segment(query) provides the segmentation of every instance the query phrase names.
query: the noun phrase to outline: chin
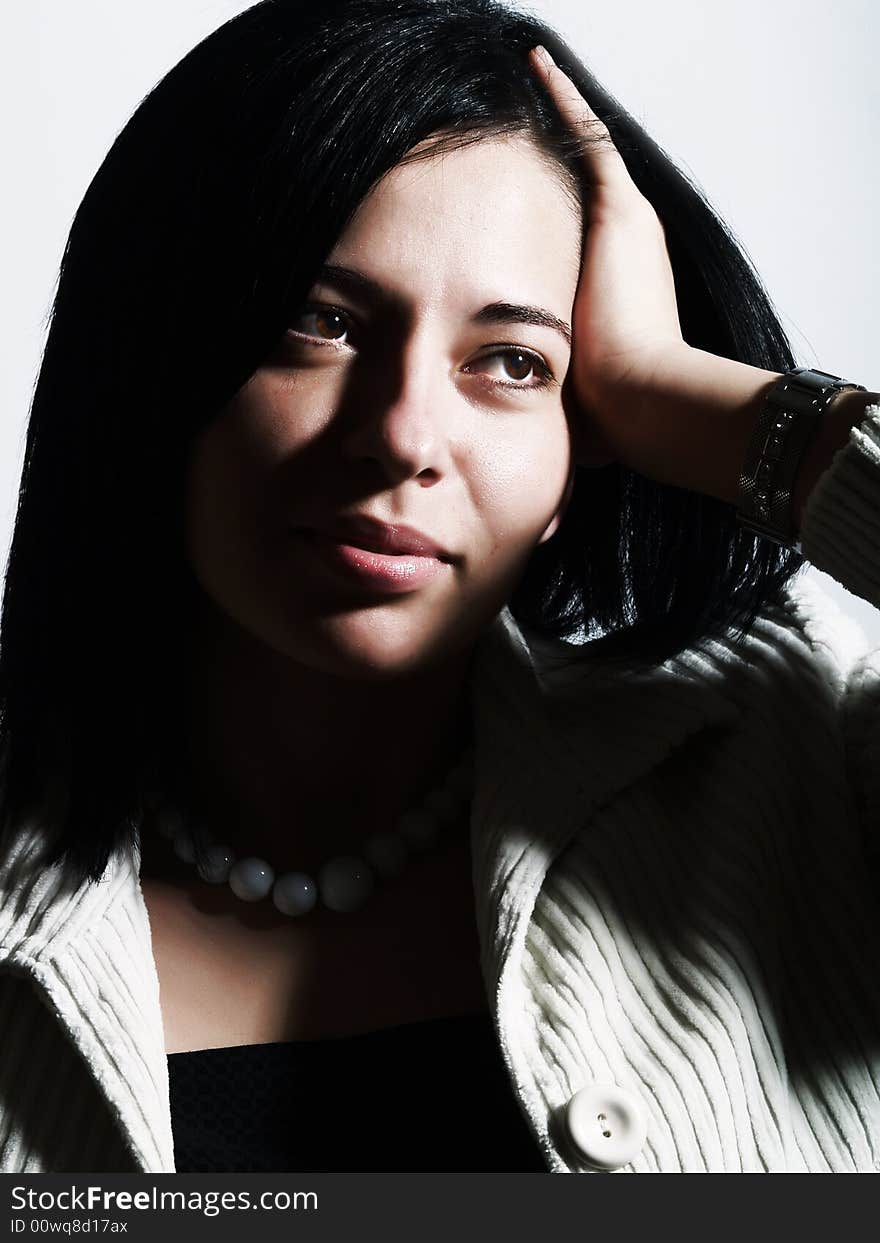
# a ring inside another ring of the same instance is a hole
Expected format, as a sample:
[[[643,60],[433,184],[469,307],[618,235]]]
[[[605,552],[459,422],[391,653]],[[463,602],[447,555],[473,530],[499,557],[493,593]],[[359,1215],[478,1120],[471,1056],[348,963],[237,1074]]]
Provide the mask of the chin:
[[[275,650],[300,664],[335,676],[364,681],[388,681],[427,671],[455,658],[467,644],[454,623],[438,627],[436,615],[429,622],[398,609],[362,609],[298,624],[294,627],[279,627],[270,641]]]
[[[493,590],[465,592],[415,592],[377,600],[329,598],[277,590],[278,584],[250,583],[202,583],[204,600],[210,601],[213,626],[229,637],[233,648],[240,648],[248,658],[260,662],[260,653],[272,663],[279,657],[301,667],[332,676],[364,681],[389,681],[432,671],[455,662],[470,650],[505,600],[504,584],[493,584]]]
[[[335,619],[327,636],[331,649],[350,675],[379,679],[410,675],[436,667],[454,658],[467,643],[467,637],[460,634],[454,620],[439,625],[436,613],[429,620],[400,616],[377,616],[366,613]]]

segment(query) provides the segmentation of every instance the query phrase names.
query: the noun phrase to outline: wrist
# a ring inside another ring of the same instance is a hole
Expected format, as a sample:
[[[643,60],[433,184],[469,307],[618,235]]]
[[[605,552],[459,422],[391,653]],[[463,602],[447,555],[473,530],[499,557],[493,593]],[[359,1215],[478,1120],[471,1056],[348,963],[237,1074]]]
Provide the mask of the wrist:
[[[634,425],[639,429],[638,460],[631,461],[633,468],[659,481],[712,496],[733,504],[737,499],[740,471],[767,394],[783,374],[725,358],[685,344],[682,349],[666,354],[655,368],[650,386],[636,396]]]

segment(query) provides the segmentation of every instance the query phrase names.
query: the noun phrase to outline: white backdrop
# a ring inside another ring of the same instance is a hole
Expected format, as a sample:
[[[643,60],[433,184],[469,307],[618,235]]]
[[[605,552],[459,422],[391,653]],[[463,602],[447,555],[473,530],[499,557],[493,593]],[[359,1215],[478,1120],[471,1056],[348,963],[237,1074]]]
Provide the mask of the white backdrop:
[[[880,265],[874,231],[879,197],[875,154],[880,108],[880,77],[876,69],[880,8],[871,0],[740,0],[736,6],[703,0],[594,0],[547,0],[519,6],[550,20],[607,87],[705,191],[749,253],[790,333],[800,365],[813,365],[880,391]],[[22,457],[25,425],[63,245],[79,200],[113,140],[137,104],[163,73],[205,34],[250,4],[224,0],[28,0],[6,10],[0,62],[0,137],[4,154],[5,190],[1,203],[3,364],[0,385],[0,561],[5,566]],[[880,645],[880,612],[817,571],[810,569]]]

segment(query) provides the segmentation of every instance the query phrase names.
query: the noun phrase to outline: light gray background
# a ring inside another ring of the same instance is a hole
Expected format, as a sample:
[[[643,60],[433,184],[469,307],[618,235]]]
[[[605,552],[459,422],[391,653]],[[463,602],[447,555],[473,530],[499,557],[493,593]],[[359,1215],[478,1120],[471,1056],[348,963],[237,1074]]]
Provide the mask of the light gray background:
[[[519,6],[544,17],[569,41],[602,82],[700,185],[750,254],[792,339],[800,365],[816,366],[880,391],[880,361],[876,330],[880,312],[880,264],[874,238],[878,191],[875,154],[880,81],[876,68],[880,7],[870,0],[741,0],[736,6],[703,0],[547,1]],[[27,0],[6,10],[0,62],[0,118],[5,188],[2,200],[2,372],[0,382],[0,562],[5,566],[22,458],[24,430],[63,246],[76,206],[119,129],[157,79],[204,35],[249,4],[223,0]],[[813,573],[880,646],[880,612],[813,568]]]

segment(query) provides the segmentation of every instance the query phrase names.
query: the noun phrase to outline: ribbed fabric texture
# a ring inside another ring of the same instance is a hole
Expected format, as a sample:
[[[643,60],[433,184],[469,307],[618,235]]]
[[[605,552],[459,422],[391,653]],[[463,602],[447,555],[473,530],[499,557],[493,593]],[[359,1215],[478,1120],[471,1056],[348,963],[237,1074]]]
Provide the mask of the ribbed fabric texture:
[[[0,972],[0,1015],[3,1021],[0,1048],[0,1170],[32,1173],[47,1172],[136,1172],[137,1166],[119,1129],[115,1125],[94,1079],[85,1070],[82,1059],[74,1044],[62,1034],[58,1021],[27,977]]]
[[[591,661],[567,671],[552,659],[559,645],[527,641],[505,609],[481,640],[472,680],[477,777],[471,831],[481,962],[511,1095],[552,1172],[582,1171],[560,1129],[560,1110],[587,1082],[615,1083],[637,1096],[648,1120],[647,1143],[625,1171],[875,1171],[880,1168],[880,913],[875,866],[880,825],[880,655],[811,577],[802,575],[742,644],[708,642],[648,673],[629,673]],[[101,884],[68,894],[54,870],[38,867],[39,825],[19,837],[0,865],[0,1171],[62,1171],[86,1159],[97,1170],[171,1171],[175,1168],[167,1070],[157,981],[136,856],[115,858]],[[880,608],[880,407],[872,406],[813,490],[800,537],[805,558]]]
[[[27,1152],[31,1172],[55,1172],[59,1162],[80,1159],[63,1148],[57,1153],[51,1137],[65,1131],[71,1094],[77,1095],[75,1076],[58,1075],[57,1058],[70,1065],[68,1044],[76,1054],[72,1069],[92,1079],[109,1121],[96,1116],[96,1170],[107,1172],[129,1168],[153,1172],[173,1170],[173,1148],[168,1103],[168,1082],[158,984],[146,908],[138,881],[139,859],[117,853],[100,882],[71,892],[57,867],[40,866],[43,839],[38,824],[25,825],[0,862],[0,980],[11,976],[29,983],[44,1003],[41,1011],[23,1002],[24,990],[5,992],[0,1011],[0,1170],[18,1170],[16,1153]],[[17,1097],[39,1103],[28,1113],[6,1102]],[[129,1165],[120,1164],[118,1135],[122,1136]],[[54,1023],[46,1024],[45,1010],[56,1016]],[[38,1136],[46,1134],[49,1146],[41,1146]]]

